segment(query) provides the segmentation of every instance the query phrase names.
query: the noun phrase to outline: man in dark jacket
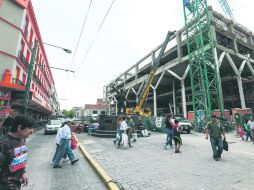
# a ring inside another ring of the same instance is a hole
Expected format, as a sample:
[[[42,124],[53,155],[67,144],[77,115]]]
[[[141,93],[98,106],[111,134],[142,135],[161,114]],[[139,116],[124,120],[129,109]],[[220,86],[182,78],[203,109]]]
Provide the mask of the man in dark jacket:
[[[0,138],[0,190],[20,190],[21,184],[28,185],[28,178],[25,172],[26,163],[27,159],[27,146],[26,148],[25,140],[29,135],[33,133],[34,120],[23,115],[15,117],[13,124],[8,134]]]

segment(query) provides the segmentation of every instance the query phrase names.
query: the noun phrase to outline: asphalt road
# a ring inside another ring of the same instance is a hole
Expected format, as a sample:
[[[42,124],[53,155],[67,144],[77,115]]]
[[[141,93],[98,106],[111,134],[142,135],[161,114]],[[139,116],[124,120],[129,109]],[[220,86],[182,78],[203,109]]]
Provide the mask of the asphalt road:
[[[44,135],[42,129],[34,134],[27,140],[28,148],[28,156],[27,173],[29,177],[29,187],[23,187],[22,190],[103,190],[107,189],[102,182],[95,172],[81,154],[79,150],[75,150],[75,154],[79,157],[80,161],[73,165],[70,164],[70,160],[62,164],[63,167],[60,169],[53,169],[51,163],[52,158],[55,150],[55,135]]]

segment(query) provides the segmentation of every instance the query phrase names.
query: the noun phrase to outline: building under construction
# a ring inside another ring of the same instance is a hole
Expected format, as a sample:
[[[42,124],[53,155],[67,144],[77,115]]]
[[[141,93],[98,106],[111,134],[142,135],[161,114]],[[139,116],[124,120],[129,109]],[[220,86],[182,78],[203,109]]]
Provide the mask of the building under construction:
[[[216,61],[219,69],[219,78],[221,82],[222,90],[222,100],[224,109],[232,110],[232,108],[254,108],[254,36],[251,31],[241,25],[234,22],[226,18],[222,15],[209,8],[209,13],[211,16],[211,25],[212,37],[214,41]],[[175,114],[180,114],[187,118],[188,111],[193,111],[192,100],[192,92],[190,76],[190,67],[188,63],[188,52],[186,32],[186,28],[184,27],[175,32],[174,39],[169,43],[165,52],[162,57],[160,65],[156,72],[155,78],[150,86],[150,90],[146,98],[143,108],[150,107],[154,116],[160,115],[171,112]],[[116,114],[117,106],[116,93],[112,88],[113,85],[118,89],[123,89],[127,101],[127,107],[135,107],[138,101],[140,93],[148,78],[153,64],[153,57],[157,55],[163,45],[161,44],[124,72],[104,87],[104,97],[109,114]]]

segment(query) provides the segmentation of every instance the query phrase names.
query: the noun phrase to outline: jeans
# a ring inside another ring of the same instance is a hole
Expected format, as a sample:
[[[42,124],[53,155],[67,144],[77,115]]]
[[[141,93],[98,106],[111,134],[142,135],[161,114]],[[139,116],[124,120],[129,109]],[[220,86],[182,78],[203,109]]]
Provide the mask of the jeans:
[[[56,158],[56,156],[59,150],[60,146],[59,144],[56,144],[56,148],[55,153],[53,157],[52,161],[53,163]],[[64,158],[66,158],[67,157],[66,152],[63,157]]]
[[[75,158],[73,153],[70,147],[70,139],[61,139],[59,146],[59,148],[56,155],[54,162],[54,165],[59,165],[59,164],[65,153],[66,153],[70,161],[74,161],[74,157]]]
[[[171,128],[166,128],[167,137],[166,140],[166,145],[170,144],[171,147],[172,145],[173,133],[173,129]]]
[[[249,136],[252,141],[252,137],[250,131],[246,131],[246,141],[248,141]]]
[[[92,128],[88,128],[88,135],[91,135],[94,130],[99,129],[96,127],[90,127]]]
[[[120,138],[118,142],[118,147],[120,147],[120,144],[122,140],[122,135],[124,132],[124,130],[120,130],[119,134]]]
[[[210,137],[210,140],[213,152],[213,158],[221,158],[221,155],[223,151],[223,142],[222,138],[216,138]]]

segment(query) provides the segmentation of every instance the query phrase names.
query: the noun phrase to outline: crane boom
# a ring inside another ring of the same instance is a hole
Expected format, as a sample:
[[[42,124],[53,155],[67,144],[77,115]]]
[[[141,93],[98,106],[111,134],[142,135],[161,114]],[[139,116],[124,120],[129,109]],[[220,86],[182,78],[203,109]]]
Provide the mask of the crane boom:
[[[134,110],[134,112],[138,112],[140,111],[145,100],[149,91],[151,85],[155,77],[155,74],[161,62],[161,59],[163,55],[168,43],[172,40],[175,34],[175,32],[168,31],[166,38],[163,43],[158,56],[155,60],[154,64],[153,65],[147,81],[146,82],[141,92],[139,100]]]
[[[224,13],[225,13],[225,15],[229,16],[231,20],[235,21],[232,11],[227,1],[228,0],[218,0],[222,8]]]

